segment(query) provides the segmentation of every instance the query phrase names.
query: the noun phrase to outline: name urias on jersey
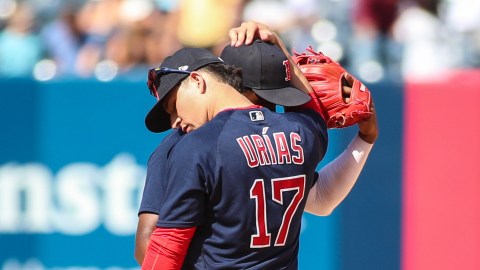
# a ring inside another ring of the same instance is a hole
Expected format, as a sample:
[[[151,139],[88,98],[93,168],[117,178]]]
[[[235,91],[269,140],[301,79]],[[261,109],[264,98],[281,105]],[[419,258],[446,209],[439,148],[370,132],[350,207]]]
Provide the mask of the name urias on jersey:
[[[245,156],[248,166],[252,168],[259,166],[282,164],[304,164],[304,158],[303,149],[300,143],[302,140],[301,136],[297,133],[292,132],[288,135],[283,132],[279,132],[271,134],[265,134],[265,131],[263,135],[255,134],[247,135],[236,139]]]

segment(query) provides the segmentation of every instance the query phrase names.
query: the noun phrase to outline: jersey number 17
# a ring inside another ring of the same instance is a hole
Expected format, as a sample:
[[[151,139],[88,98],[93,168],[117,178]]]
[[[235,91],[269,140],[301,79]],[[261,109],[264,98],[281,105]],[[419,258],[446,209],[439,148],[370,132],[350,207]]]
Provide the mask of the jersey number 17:
[[[288,235],[291,222],[297,210],[300,203],[304,197],[305,187],[305,175],[300,175],[296,176],[283,178],[276,178],[271,180],[272,192],[272,200],[277,203],[282,205],[284,204],[283,193],[286,192],[294,192],[293,198],[290,202],[283,215],[282,222],[275,241],[274,246],[284,246]],[[261,248],[270,247],[271,243],[271,234],[267,229],[267,225],[268,219],[267,215],[265,189],[265,181],[262,179],[256,179],[250,190],[250,198],[255,200],[256,208],[256,223],[257,233],[251,236],[250,248]]]

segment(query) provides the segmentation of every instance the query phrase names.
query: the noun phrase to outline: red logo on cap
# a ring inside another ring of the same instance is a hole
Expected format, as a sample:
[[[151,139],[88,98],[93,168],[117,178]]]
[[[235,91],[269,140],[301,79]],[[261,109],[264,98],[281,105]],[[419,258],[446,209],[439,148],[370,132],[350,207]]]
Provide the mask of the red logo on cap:
[[[282,62],[285,67],[286,73],[285,81],[290,81],[291,79],[291,71],[290,67],[289,62],[290,61],[286,60]]]

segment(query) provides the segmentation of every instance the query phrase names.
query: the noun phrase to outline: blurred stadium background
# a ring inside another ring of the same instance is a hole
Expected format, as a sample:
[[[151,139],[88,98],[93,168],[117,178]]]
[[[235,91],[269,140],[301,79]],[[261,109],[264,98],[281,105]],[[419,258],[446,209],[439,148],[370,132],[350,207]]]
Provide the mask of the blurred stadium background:
[[[145,87],[146,71],[182,46],[205,47],[218,54],[227,43],[226,31],[244,20],[255,20],[265,23],[280,34],[290,49],[300,52],[309,44],[335,59],[367,84],[374,96],[381,129],[380,137],[357,184],[342,205],[330,217],[315,217],[305,213],[301,238],[300,269],[355,270],[415,270],[480,269],[480,169],[478,165],[480,148],[480,90],[480,1],[471,0],[118,0],[0,0],[0,270],[109,270],[140,269],[133,258],[134,235],[137,219],[136,215],[144,181],[146,160],[163,135],[148,133],[143,124],[143,117],[154,102]],[[356,132],[355,128],[330,131],[331,143],[324,164],[337,156]]]

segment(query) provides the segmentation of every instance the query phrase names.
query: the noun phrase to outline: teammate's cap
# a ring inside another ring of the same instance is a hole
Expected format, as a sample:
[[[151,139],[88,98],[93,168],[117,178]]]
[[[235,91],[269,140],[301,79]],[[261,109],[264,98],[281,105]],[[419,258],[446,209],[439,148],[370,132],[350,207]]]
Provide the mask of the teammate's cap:
[[[279,105],[288,106],[296,106],[304,104],[311,99],[309,95],[290,85],[290,69],[287,58],[281,49],[276,45],[257,39],[250,45],[242,45],[239,47],[234,47],[227,45],[222,52],[221,57],[227,65],[231,65],[242,68],[244,88],[250,88],[259,96],[268,101]]]
[[[151,131],[156,133],[165,131],[171,128],[170,118],[168,113],[164,109],[162,102],[169,92],[179,83],[189,75],[188,72],[190,72],[212,63],[218,63],[223,62],[220,58],[214,55],[209,50],[198,48],[184,48],[181,49],[171,56],[167,57],[157,69],[160,80],[157,90],[158,101],[149,112],[146,117],[145,120],[146,127]]]

